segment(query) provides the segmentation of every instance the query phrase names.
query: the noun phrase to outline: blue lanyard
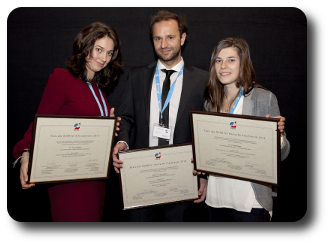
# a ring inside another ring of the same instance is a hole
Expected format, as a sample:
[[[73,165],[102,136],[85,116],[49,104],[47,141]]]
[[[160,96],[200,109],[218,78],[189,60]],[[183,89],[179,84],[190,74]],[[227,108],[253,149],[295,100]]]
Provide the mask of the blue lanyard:
[[[236,109],[238,103],[243,94],[244,90],[244,88],[242,87],[237,97],[236,98],[230,111],[230,114],[233,114],[235,109]],[[221,112],[221,107],[220,110]]]
[[[230,114],[233,114],[235,109],[236,109],[236,107],[239,101],[243,94],[244,88],[242,87],[238,95],[235,100],[233,105],[230,111]]]
[[[104,113],[101,105],[98,98],[97,97],[95,93],[91,84],[89,82],[88,85],[98,105],[100,110],[101,116],[104,116]],[[103,96],[101,91],[98,86],[98,88],[105,110],[105,116],[108,116],[108,112],[106,104]],[[86,77],[87,81],[89,81],[88,77]]]
[[[179,76],[183,73],[184,65],[184,63],[182,66],[177,77],[174,82],[173,82],[171,86],[164,104],[163,109],[162,106],[161,93],[161,89],[159,76],[158,63],[156,67],[155,73],[156,89],[158,102],[159,108],[161,115],[161,120],[163,117],[163,111],[164,111],[168,104],[171,99],[174,89],[176,82]]]

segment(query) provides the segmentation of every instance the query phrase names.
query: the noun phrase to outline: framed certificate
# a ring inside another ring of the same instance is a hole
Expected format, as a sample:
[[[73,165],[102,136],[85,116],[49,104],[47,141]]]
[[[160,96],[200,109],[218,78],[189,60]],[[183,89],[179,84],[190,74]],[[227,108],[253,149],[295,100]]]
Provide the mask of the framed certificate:
[[[30,160],[28,173],[29,179],[28,183],[46,183],[103,179],[108,178],[110,157],[112,152],[113,138],[115,130],[116,118],[108,117],[59,116],[60,115],[35,115],[34,125],[31,146]]]
[[[159,147],[153,147],[149,148],[132,150],[119,153],[119,157],[123,162],[123,168],[120,169],[120,183],[121,187],[123,210],[131,209],[176,202],[192,200],[198,199],[198,185],[197,176],[192,175],[194,166],[191,161],[192,157],[192,144],[182,144]]]
[[[280,160],[280,133],[277,128],[278,118],[269,118],[249,116],[218,113],[213,113],[197,111],[190,111],[193,140],[193,150],[195,170],[232,178],[279,186]]]

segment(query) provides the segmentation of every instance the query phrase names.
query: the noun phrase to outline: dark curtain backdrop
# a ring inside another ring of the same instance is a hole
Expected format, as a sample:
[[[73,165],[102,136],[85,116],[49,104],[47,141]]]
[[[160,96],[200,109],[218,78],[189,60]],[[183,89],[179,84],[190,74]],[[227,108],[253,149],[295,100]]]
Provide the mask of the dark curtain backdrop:
[[[250,46],[252,59],[259,83],[270,90],[277,96],[281,113],[286,119],[286,132],[291,145],[291,151],[289,157],[281,163],[280,186],[278,190],[278,197],[274,199],[274,210],[273,221],[297,221],[304,217],[307,207],[307,22],[304,13],[295,8],[211,8],[19,8],[12,11],[8,18],[7,71],[8,105],[7,123],[8,129],[7,142],[8,200],[7,205],[10,216],[17,221],[50,221],[47,185],[39,185],[29,190],[21,190],[19,179],[19,164],[13,170],[12,165],[13,160],[12,151],[14,146],[23,136],[36,112],[49,75],[56,67],[65,68],[65,60],[70,56],[75,35],[84,27],[94,21],[102,21],[116,29],[121,40],[124,65],[123,73],[117,82],[108,91],[108,100],[111,106],[118,107],[121,102],[127,71],[132,67],[148,64],[156,60],[149,34],[150,17],[159,10],[166,9],[186,17],[188,24],[188,37],[182,55],[186,63],[208,71],[211,53],[215,45],[220,39],[231,36],[244,38]],[[111,171],[111,177],[108,182],[106,205],[104,216],[104,221],[127,221],[126,213],[120,211],[118,176]],[[207,211],[204,203],[193,207],[197,214],[193,221],[207,221]]]

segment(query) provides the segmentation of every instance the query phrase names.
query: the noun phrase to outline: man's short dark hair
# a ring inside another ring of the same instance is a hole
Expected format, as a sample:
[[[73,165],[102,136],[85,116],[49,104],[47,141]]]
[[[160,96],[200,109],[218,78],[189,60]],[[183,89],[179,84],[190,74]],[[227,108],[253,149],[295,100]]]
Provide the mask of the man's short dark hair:
[[[165,10],[160,10],[156,15],[152,17],[150,25],[150,28],[151,38],[153,38],[153,30],[154,24],[162,21],[166,21],[172,19],[177,21],[180,34],[180,38],[181,38],[183,33],[186,33],[187,35],[187,24],[185,19],[176,14],[169,12]]]

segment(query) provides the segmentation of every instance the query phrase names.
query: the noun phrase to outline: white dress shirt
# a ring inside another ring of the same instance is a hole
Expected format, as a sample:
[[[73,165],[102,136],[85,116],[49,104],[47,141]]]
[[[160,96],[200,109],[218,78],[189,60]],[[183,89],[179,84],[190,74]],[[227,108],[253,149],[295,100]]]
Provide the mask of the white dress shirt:
[[[177,78],[176,82],[171,99],[169,103],[169,126],[172,131],[172,134],[170,139],[169,144],[173,144],[174,131],[175,127],[178,110],[180,102],[181,94],[182,90],[183,74],[178,77],[179,72],[184,62],[181,56],[181,61],[176,65],[169,70],[175,70],[175,72],[170,76],[171,84],[175,81],[176,77]],[[155,124],[159,124],[159,117],[160,113],[157,96],[156,89],[156,82],[154,76],[153,80],[151,92],[150,107],[150,111],[149,134],[149,147],[154,146],[158,146],[158,137],[153,137],[153,129]],[[167,73],[162,72],[161,69],[168,69],[160,62],[162,61],[158,60],[158,65],[160,84],[161,89],[165,78]]]

